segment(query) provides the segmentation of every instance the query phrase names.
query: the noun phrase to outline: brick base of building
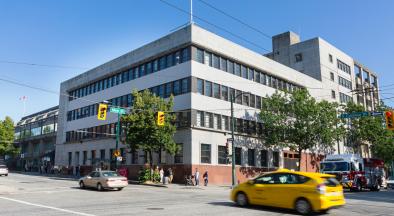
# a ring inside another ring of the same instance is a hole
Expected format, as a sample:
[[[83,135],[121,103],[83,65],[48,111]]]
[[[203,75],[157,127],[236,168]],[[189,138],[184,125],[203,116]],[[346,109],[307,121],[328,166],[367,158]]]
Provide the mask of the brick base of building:
[[[231,165],[215,165],[203,164],[205,165],[197,164],[178,164],[168,165],[161,164],[157,165],[165,170],[171,168],[173,172],[173,182],[182,184],[185,183],[185,176],[190,175],[194,175],[197,167],[200,174],[200,184],[203,184],[203,179],[202,177],[205,172],[208,171],[209,180],[209,184],[218,185],[232,185],[232,169]],[[236,183],[241,183],[246,181],[251,178],[255,177],[269,171],[277,170],[277,167],[268,168],[252,167],[245,167],[236,165]],[[314,172],[319,172],[319,163],[324,157],[321,155],[303,153],[301,157],[301,171]],[[138,174],[141,169],[150,167],[147,163],[146,165],[120,165],[119,168],[126,168],[128,172],[128,180],[138,180]],[[85,175],[93,170],[91,166],[81,166],[80,169],[81,175]],[[298,159],[293,159],[297,162],[298,162]]]

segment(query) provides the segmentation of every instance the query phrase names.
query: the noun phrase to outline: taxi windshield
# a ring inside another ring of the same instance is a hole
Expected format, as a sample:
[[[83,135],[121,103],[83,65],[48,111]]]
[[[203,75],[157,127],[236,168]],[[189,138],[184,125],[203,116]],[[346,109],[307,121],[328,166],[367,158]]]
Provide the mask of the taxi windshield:
[[[323,162],[319,165],[321,166],[321,170],[322,172],[329,171],[349,171],[349,164],[346,162]]]

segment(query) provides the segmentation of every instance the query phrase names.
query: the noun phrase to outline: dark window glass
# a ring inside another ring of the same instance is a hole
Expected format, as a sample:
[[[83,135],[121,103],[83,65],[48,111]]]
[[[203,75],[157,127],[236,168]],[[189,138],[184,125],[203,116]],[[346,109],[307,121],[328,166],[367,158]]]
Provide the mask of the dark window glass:
[[[158,89],[159,93],[159,97],[164,98],[165,87],[164,84],[159,86],[159,91]]]
[[[255,72],[255,76],[254,81],[259,83],[260,81],[260,72],[256,71]]]
[[[212,97],[212,82],[206,81],[205,82],[205,95],[208,96]]]
[[[172,83],[168,83],[164,85],[166,85],[166,88],[165,97],[170,97],[173,92],[173,87]]]
[[[213,85],[213,95],[215,98],[220,99],[220,85],[215,83]]]
[[[168,55],[167,54],[166,61],[167,67],[169,67],[173,66],[174,63],[173,62],[174,57],[172,53]]]
[[[261,97],[260,96],[256,96],[256,108],[261,109]]]
[[[255,166],[255,149],[248,149],[248,165],[251,166]]]
[[[250,101],[249,100],[250,97],[249,94],[243,94],[242,96],[243,100],[242,102],[244,104],[242,105],[249,106]]]
[[[204,63],[204,50],[197,48],[196,59],[196,61],[200,63]]]
[[[234,65],[235,75],[240,76],[241,76],[241,67],[238,63],[234,63]]]
[[[143,64],[139,66],[139,77],[145,76],[146,75],[145,68],[145,64]]]
[[[204,114],[204,113],[200,111],[197,111],[196,120],[197,126],[202,127],[204,127],[205,126],[204,121],[205,123]]]
[[[180,80],[176,80],[178,81],[174,81],[173,86],[174,84],[173,89],[173,94],[175,95],[179,95],[180,93],[180,89],[181,91],[180,86],[181,88],[180,84],[181,86]]]
[[[186,47],[188,48],[184,48],[182,51],[182,63],[190,60],[190,47]]]
[[[181,62],[181,53],[182,52],[179,51],[175,52],[174,59],[174,65],[180,64]]]
[[[220,69],[227,72],[227,60],[226,59],[221,57],[220,60]]]
[[[228,70],[227,71],[232,74],[234,74],[234,62],[233,62],[229,60],[228,63]]]
[[[261,155],[260,160],[261,158],[260,164],[261,162],[261,167],[268,167],[268,151],[266,150],[261,150]]]
[[[159,63],[158,59],[155,59],[153,62],[153,72],[155,72],[159,70]]]
[[[227,157],[226,150],[226,146],[218,146],[218,164],[227,164]]]
[[[242,149],[238,147],[235,147],[235,164],[237,165],[241,165],[242,159]]]
[[[214,124],[213,119],[213,114],[211,113],[205,113],[205,127],[212,128],[213,128],[213,122]]]
[[[249,80],[253,80],[254,78],[254,70],[250,68],[248,68],[248,74],[249,72],[248,77]]]
[[[228,87],[224,86],[221,86],[222,98],[221,99],[228,101],[229,97],[228,92],[229,94],[228,90]]]
[[[247,68],[245,66],[241,65],[241,69],[242,77],[246,79],[248,78]]]
[[[235,103],[240,104],[242,104],[242,95],[240,95],[242,92],[238,90],[235,90],[235,95],[233,96],[237,98],[235,98]]]
[[[295,54],[295,62],[301,62],[303,59],[302,53],[297,53],[299,54]]]
[[[203,96],[204,92],[204,80],[200,79],[197,79],[197,93],[202,94]]]
[[[263,73],[261,73],[260,79],[260,83],[264,85],[268,85],[267,84],[266,80],[267,81],[266,75]]]
[[[146,74],[148,74],[152,73],[152,62],[148,62],[146,65]]]
[[[279,152],[273,152],[273,166],[275,167],[279,167]]]
[[[182,87],[180,88],[182,88],[181,93],[183,94],[189,92],[189,78],[185,78],[183,79],[182,80],[182,84],[181,82]]]
[[[220,65],[219,56],[218,56],[214,54],[212,55],[213,57],[213,67],[219,69],[220,69]]]
[[[178,151],[176,153],[174,157],[174,163],[183,163],[183,143],[177,143],[178,147]]]
[[[236,119],[236,128],[235,128],[238,133],[243,133],[244,129],[243,120],[241,119]]]
[[[160,58],[159,63],[159,70],[162,70],[166,68],[166,57],[164,56]]]
[[[211,163],[211,145],[209,144],[201,144],[201,163]]]
[[[251,107],[255,107],[256,106],[255,102],[256,103],[255,99],[255,95],[251,94],[250,95],[250,105]]]

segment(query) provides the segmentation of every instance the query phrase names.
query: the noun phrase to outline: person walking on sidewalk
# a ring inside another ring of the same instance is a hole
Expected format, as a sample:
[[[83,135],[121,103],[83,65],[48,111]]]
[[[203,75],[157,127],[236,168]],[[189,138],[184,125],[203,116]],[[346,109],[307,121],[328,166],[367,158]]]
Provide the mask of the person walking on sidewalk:
[[[204,182],[204,186],[207,186],[208,184],[208,171],[206,171],[203,175]]]
[[[163,183],[164,179],[164,172],[163,168],[160,168],[159,175],[160,173],[160,183]]]
[[[171,168],[169,168],[168,171],[169,179],[169,183],[172,183],[173,177],[173,172]]]
[[[198,186],[199,186],[199,181],[200,175],[199,177],[200,174],[198,170],[198,168],[196,168],[195,171],[195,177],[194,175],[195,179],[195,185]]]

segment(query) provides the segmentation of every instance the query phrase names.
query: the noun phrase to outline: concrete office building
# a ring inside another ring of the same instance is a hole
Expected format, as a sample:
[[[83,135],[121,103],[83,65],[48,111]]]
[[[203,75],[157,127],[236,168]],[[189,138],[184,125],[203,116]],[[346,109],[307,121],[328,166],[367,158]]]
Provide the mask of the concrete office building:
[[[268,57],[276,61],[288,66],[317,80],[322,82],[322,98],[329,101],[335,101],[339,103],[345,103],[352,101],[361,105],[368,111],[373,111],[379,103],[378,80],[377,75],[367,68],[339,49],[329,43],[322,38],[318,37],[303,41],[301,41],[300,36],[292,32],[286,32],[272,37],[272,42],[273,52],[266,55]],[[339,153],[351,153],[351,149],[342,144],[348,142],[346,140],[340,144]],[[361,152],[363,156],[370,157],[370,152],[367,144],[362,147]]]
[[[265,149],[257,137],[262,131],[262,126],[257,117],[262,98],[277,91],[292,90],[302,87],[308,87],[312,96],[319,98],[324,93],[321,81],[268,58],[194,25],[190,25],[62,83],[60,89],[62,93],[71,95],[68,97],[60,96],[59,113],[59,123],[56,146],[56,165],[72,167],[80,165],[82,171],[88,171],[102,163],[108,163],[115,148],[115,140],[112,135],[115,131],[116,114],[108,113],[107,120],[97,121],[97,108],[99,101],[108,100],[115,105],[127,107],[132,105],[131,89],[148,89],[164,99],[174,94],[174,109],[177,113],[177,132],[174,139],[181,147],[181,151],[174,156],[164,153],[154,158],[154,163],[166,168],[171,166],[174,171],[174,180],[183,181],[184,175],[193,173],[196,167],[202,172],[209,171],[210,183],[227,184],[231,183],[231,165],[226,162],[226,143],[230,135],[230,92],[237,95],[243,92],[251,92],[238,97],[234,106],[236,121],[235,151],[237,168],[237,178],[242,181],[260,171],[280,167],[294,167],[300,156],[295,153],[281,149]],[[138,170],[147,161],[143,151],[130,153],[123,142],[120,146],[123,157],[122,166],[128,167],[130,178],[136,178]],[[315,170],[317,165],[309,155],[302,163],[302,170]]]
[[[58,106],[56,106],[51,108],[26,116],[21,119],[15,126],[15,141],[22,151],[17,158],[16,165],[18,169],[25,169],[26,166],[29,171],[39,171],[39,167],[42,165],[54,165],[55,149],[56,138],[57,130]]]

